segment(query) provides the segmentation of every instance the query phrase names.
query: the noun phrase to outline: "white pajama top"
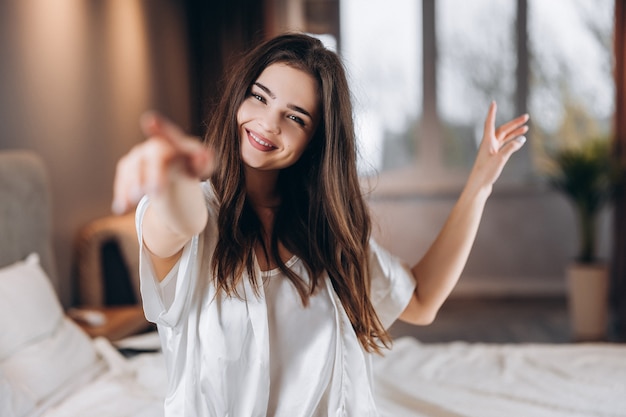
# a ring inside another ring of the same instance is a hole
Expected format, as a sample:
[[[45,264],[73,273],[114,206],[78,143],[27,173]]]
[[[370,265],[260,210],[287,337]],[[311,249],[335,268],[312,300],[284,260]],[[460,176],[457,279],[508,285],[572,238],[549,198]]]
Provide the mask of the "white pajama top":
[[[210,184],[206,181],[202,186],[206,197],[209,220],[204,232],[192,238],[183,250],[182,257],[162,282],[157,281],[141,236],[141,222],[149,201],[144,197],[137,209],[137,231],[141,247],[140,258],[141,291],[145,314],[148,320],[157,324],[168,372],[168,388],[165,404],[165,417],[263,417],[379,416],[374,401],[370,356],[362,347],[328,277],[304,307],[294,286],[279,269],[261,272],[256,263],[256,273],[263,277],[264,284],[255,293],[249,280],[245,276],[238,289],[241,297],[229,297],[215,289],[211,272],[211,259],[218,237],[216,220],[219,207]],[[388,328],[406,307],[415,289],[415,282],[408,267],[371,240],[370,245],[371,301],[383,325]],[[308,273],[302,261],[294,256],[287,262],[287,266],[301,277],[308,279]]]

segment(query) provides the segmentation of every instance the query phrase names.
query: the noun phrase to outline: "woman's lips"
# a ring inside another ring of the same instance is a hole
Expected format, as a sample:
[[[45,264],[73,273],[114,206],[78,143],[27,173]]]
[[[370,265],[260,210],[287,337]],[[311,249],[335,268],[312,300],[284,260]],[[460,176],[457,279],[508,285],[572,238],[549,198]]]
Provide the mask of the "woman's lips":
[[[252,131],[246,130],[249,141],[253,147],[261,151],[267,152],[277,148],[277,147],[266,139]]]

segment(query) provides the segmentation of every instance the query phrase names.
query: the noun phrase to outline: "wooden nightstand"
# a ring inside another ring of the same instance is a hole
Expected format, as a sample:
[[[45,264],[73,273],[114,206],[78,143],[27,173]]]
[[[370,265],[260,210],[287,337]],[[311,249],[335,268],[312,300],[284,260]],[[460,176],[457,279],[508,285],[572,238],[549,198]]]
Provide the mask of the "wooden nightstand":
[[[67,314],[88,334],[94,338],[100,336],[105,337],[111,341],[115,341],[126,337],[147,331],[154,328],[154,325],[146,320],[141,306],[133,305],[131,306],[93,307],[85,307],[70,309]],[[102,324],[91,323],[83,318],[83,312],[94,312],[101,315],[95,317],[102,320]]]

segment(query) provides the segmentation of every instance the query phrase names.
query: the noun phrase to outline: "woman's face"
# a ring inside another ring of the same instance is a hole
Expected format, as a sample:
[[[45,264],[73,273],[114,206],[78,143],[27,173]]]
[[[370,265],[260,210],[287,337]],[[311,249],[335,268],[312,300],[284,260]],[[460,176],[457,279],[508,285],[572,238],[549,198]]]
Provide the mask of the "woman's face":
[[[319,120],[320,106],[317,82],[312,76],[305,72],[281,63],[269,65],[250,88],[247,96],[238,110],[237,117],[241,143],[241,157],[247,167],[266,171],[282,169],[292,165],[300,158],[314,134]]]

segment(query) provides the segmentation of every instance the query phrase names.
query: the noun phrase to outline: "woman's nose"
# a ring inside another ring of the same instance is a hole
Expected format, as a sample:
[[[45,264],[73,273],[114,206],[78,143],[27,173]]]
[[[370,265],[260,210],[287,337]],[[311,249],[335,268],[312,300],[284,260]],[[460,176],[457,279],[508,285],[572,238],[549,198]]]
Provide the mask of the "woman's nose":
[[[280,125],[281,117],[280,112],[271,110],[267,110],[260,119],[260,123],[264,130],[266,130],[268,133],[277,134],[281,132]]]

